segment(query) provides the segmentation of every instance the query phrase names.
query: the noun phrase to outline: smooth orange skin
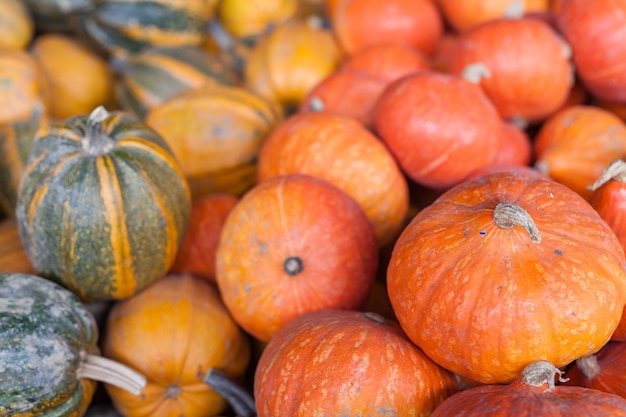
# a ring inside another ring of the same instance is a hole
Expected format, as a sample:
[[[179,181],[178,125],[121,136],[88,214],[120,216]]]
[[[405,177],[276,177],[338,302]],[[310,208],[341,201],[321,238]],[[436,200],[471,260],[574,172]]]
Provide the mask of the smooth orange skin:
[[[623,370],[626,365],[626,342],[610,342],[594,355],[597,361],[599,367],[598,372],[592,375],[584,373],[576,362],[566,370],[564,377],[570,379],[563,384],[568,385],[581,386],[615,394],[626,399],[626,375]]]
[[[210,194],[194,199],[192,203],[189,224],[188,228],[171,270],[174,273],[189,273],[215,283],[216,268],[215,263],[215,256],[222,228],[226,218],[232,209],[239,201],[238,197],[228,194]]]
[[[620,320],[626,300],[626,279],[624,251],[612,230],[586,201],[566,187],[538,174],[526,174],[521,170],[486,175],[467,181],[448,191],[414,217],[397,240],[389,263],[387,282],[390,300],[400,323],[413,342],[440,365],[467,378],[484,383],[508,383],[518,377],[525,366],[541,357],[559,368],[582,356],[596,352],[610,339]],[[531,241],[528,233],[521,225],[508,229],[498,227],[493,219],[493,209],[500,202],[513,203],[526,210],[534,221],[542,237],[538,244]]]
[[[347,55],[351,55],[368,46],[378,43],[402,43],[410,46],[429,55],[433,54],[443,33],[443,19],[433,0],[340,0],[333,8],[330,18],[333,31],[341,47]]]
[[[484,23],[459,35],[450,53],[448,64],[448,71],[461,76],[469,65],[480,63],[489,71],[490,76],[481,78],[479,83],[504,119],[508,119],[513,117],[532,122],[538,122],[543,120],[561,107],[568,97],[573,84],[573,69],[563,40],[549,25],[535,18],[528,17],[516,19],[500,19]]]
[[[555,180],[567,186],[588,200],[592,193],[587,187],[594,183],[608,164],[626,155],[626,124],[618,117],[609,111],[593,106],[582,105],[564,108],[547,119],[538,132],[534,142],[535,166]]]
[[[453,375],[433,362],[408,340],[399,327],[394,323],[362,312],[334,310],[324,310],[306,314],[292,321],[279,332],[268,344],[260,358],[255,374],[254,391],[259,417],[288,416],[292,417],[315,416],[381,416],[385,415],[404,416],[427,416],[441,402],[459,389]]]
[[[325,112],[296,114],[277,126],[264,141],[260,151],[257,165],[259,180],[281,175],[299,173],[321,178],[333,184],[351,196],[361,207],[373,225],[379,247],[383,246],[396,238],[402,228],[409,209],[409,190],[407,181],[392,155],[378,138],[359,123],[349,118]]]
[[[379,99],[374,110],[374,126],[377,133],[385,142],[407,176],[421,185],[439,189],[446,189],[459,183],[474,170],[494,162],[500,147],[502,118],[480,87],[455,75],[424,71],[407,76],[389,85]]]
[[[226,409],[226,400],[202,381],[209,368],[218,368],[234,378],[242,376],[248,365],[250,358],[249,340],[232,319],[220,300],[218,290],[212,285],[188,274],[176,275],[171,274],[158,281],[137,295],[113,306],[108,318],[102,349],[104,356],[117,360],[133,368],[147,377],[147,385],[138,396],[109,385],[105,387],[116,409],[126,417],[152,417],[173,416],[200,417],[215,415]],[[174,387],[180,388],[178,395],[168,396],[168,387],[171,392]]]
[[[300,174],[291,174],[264,179],[241,198],[240,202],[231,212],[224,225],[217,253],[217,283],[224,302],[234,318],[244,330],[262,341],[268,341],[288,322],[307,312],[328,308],[352,309],[361,307],[368,296],[378,265],[378,251],[373,227],[360,206],[344,192],[325,180]],[[291,257],[297,257],[302,261],[303,271],[290,276],[285,269],[285,261]]]
[[[572,49],[574,62],[577,73],[586,87],[594,97],[607,101],[622,102],[626,101],[626,43],[624,39],[626,35],[626,0],[570,0],[561,2],[555,15],[558,27]]]
[[[503,122],[501,129],[502,140],[500,149],[493,164],[507,164],[521,166],[529,165],[532,159],[532,142],[527,132],[514,124],[509,122]]]
[[[446,400],[432,413],[430,417],[535,417],[539,416],[562,417],[626,417],[626,400],[618,396],[577,386],[568,386],[558,385],[551,389],[545,383],[539,387],[526,384],[519,379],[508,385],[485,385],[476,387],[457,393]]]
[[[461,32],[486,22],[504,17],[508,7],[511,7],[511,0],[437,0],[436,2],[439,6],[442,13],[448,23],[457,31]],[[549,0],[524,0],[524,14],[546,12],[549,10]]]

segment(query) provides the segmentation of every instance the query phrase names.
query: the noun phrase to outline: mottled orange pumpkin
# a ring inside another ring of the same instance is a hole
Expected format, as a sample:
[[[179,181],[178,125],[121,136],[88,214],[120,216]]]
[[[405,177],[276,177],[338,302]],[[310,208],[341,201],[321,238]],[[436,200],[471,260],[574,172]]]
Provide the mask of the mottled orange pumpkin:
[[[619,117],[608,111],[595,106],[585,105],[566,107],[547,119],[541,127],[534,140],[535,167],[557,181],[569,187],[587,199],[591,196],[592,191],[587,188],[599,178],[606,166],[615,160],[626,156],[626,124]]]
[[[611,337],[621,318],[626,299],[626,276],[624,251],[611,228],[586,201],[572,190],[539,174],[528,174],[518,170],[494,173],[466,181],[440,196],[436,201],[416,215],[397,240],[389,264],[387,279],[389,296],[400,323],[411,339],[439,364],[462,376],[483,383],[507,383],[518,377],[525,366],[539,358],[544,358],[560,368],[578,358],[598,351]]]
[[[387,320],[375,313],[338,310],[324,310],[305,314],[295,319],[282,329],[268,344],[261,356],[255,373],[254,391],[259,417],[292,416],[381,416],[385,415],[402,416],[427,416],[443,401],[460,388],[453,375],[433,362],[408,340],[397,324]]]
[[[383,246],[396,238],[404,224],[409,209],[409,193],[407,181],[392,155],[380,140],[363,126],[350,118],[326,112],[303,113],[292,116],[277,126],[267,137],[260,149],[258,163],[258,180],[276,176],[297,173],[319,177],[332,183],[352,197],[362,208],[373,224],[379,246]]]
[[[217,251],[216,268],[217,283],[224,302],[234,318],[244,330],[262,341],[269,341],[285,324],[306,312],[328,308],[357,309],[363,305],[368,296],[378,266],[378,250],[373,227],[361,207],[346,193],[325,180],[303,174],[291,174],[265,179],[245,194],[230,213],[223,227]]]

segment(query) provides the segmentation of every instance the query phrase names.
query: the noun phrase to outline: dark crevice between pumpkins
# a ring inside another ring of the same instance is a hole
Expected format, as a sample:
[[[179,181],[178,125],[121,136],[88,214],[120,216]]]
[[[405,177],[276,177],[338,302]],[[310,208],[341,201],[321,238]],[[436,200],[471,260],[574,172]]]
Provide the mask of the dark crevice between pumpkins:
[[[86,130],[82,142],[83,148],[88,155],[96,156],[103,155],[109,152],[114,148],[115,142],[110,136],[103,131],[102,126],[103,122],[109,117],[109,113],[103,106],[99,106],[89,114],[86,123]]]
[[[252,396],[245,389],[234,382],[228,375],[221,371],[216,369],[209,369],[204,378],[204,382],[225,399],[235,413],[237,417],[256,417],[257,415],[255,402]]]
[[[283,268],[286,273],[291,276],[295,276],[301,273],[304,269],[303,262],[301,258],[297,256],[291,256],[284,260]]]
[[[541,242],[541,235],[534,221],[528,212],[518,205],[510,203],[500,203],[494,208],[493,215],[493,220],[498,227],[504,229],[510,229],[516,226],[521,226],[525,228],[532,242],[537,244]]]
[[[105,358],[101,356],[82,352],[80,358],[80,362],[77,371],[77,379],[89,379],[98,381],[118,387],[135,395],[139,395],[141,391],[146,385],[146,377],[134,370],[118,362]]]

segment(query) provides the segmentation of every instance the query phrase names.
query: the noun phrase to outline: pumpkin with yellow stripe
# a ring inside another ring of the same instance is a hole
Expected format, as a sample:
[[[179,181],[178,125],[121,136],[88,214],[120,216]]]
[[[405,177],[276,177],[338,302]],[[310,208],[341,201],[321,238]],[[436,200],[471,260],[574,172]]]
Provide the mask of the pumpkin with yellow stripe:
[[[155,132],[129,113],[118,111],[109,113],[101,106],[87,116],[81,115],[51,126],[48,134],[36,140],[19,188],[16,215],[21,239],[29,258],[38,274],[63,285],[87,301],[122,299],[131,296],[165,274],[173,262],[189,220],[190,208],[190,192],[178,163],[165,141]]]

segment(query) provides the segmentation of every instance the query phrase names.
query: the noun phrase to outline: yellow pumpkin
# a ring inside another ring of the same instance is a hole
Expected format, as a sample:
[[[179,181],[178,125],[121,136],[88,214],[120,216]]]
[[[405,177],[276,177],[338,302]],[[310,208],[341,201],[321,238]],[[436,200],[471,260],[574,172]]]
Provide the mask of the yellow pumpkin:
[[[0,49],[5,50],[24,50],[28,46],[32,39],[34,34],[34,23],[31,15],[22,0],[0,0]]]
[[[271,30],[273,26],[288,20],[294,16],[298,8],[299,0],[222,0],[218,5],[217,12],[221,22],[227,31],[236,37],[254,37]]]
[[[77,115],[88,114],[95,108],[102,105],[109,109],[115,108],[114,89],[114,76],[106,61],[100,56],[73,37],[67,35],[55,33],[44,33],[36,38],[31,48],[31,54],[39,63],[50,83],[51,95],[55,98],[51,103],[50,112],[51,116],[60,119],[64,119]]]

